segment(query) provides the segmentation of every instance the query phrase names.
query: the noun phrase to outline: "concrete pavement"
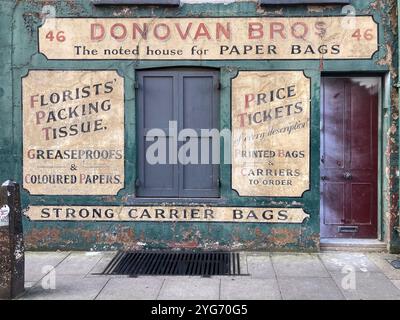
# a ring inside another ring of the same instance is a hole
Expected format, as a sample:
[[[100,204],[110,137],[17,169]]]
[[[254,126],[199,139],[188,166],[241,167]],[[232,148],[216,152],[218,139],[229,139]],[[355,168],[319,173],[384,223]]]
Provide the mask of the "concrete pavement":
[[[189,276],[141,276],[134,278],[123,276],[108,276],[98,275],[112,258],[115,252],[26,252],[26,292],[19,299],[78,299],[93,300],[116,299],[181,300],[185,299],[202,300],[251,300],[255,299],[268,300],[293,300],[297,299],[330,300],[390,299],[400,300],[400,271],[393,268],[388,262],[400,257],[394,255],[378,253],[336,252],[324,252],[316,254],[272,253],[255,253],[251,252],[241,253],[241,268],[249,275],[232,277],[226,276],[215,276],[208,278]]]

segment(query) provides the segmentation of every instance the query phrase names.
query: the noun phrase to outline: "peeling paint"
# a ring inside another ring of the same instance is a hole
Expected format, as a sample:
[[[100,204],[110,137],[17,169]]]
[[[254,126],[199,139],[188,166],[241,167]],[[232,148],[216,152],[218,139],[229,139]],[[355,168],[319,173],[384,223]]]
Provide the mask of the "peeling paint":
[[[325,6],[317,5],[310,5],[308,6],[307,7],[307,11],[310,13],[320,13],[325,11],[330,10],[337,8],[337,6],[333,6],[323,5]]]

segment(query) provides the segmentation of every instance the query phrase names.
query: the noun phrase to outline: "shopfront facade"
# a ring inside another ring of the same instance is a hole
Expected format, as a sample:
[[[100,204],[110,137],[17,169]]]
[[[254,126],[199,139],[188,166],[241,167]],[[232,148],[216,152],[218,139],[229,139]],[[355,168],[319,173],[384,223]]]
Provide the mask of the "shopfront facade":
[[[319,251],[321,238],[381,240],[392,253],[400,250],[398,203],[398,40],[397,2],[392,0],[360,1],[264,1],[160,1],[77,1],[4,1],[1,39],[3,68],[1,86],[2,123],[0,176],[2,180],[12,179],[21,184],[25,239],[28,248],[53,250],[176,249],[295,251]]]

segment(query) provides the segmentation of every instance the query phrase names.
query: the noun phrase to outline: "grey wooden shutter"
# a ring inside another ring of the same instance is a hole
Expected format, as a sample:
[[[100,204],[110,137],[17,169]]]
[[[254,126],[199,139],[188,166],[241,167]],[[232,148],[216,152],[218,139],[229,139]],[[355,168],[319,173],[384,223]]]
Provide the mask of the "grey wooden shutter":
[[[209,158],[207,164],[201,164],[201,151],[199,147],[199,157],[198,164],[188,164],[184,165],[180,164],[179,187],[181,197],[219,197],[219,188],[218,184],[219,178],[219,165],[212,165],[211,138],[200,138],[200,129],[215,129],[219,128],[218,121],[218,84],[219,82],[218,73],[210,71],[204,72],[196,72],[186,72],[180,74],[180,82],[182,90],[181,102],[182,106],[180,109],[181,119],[180,123],[183,130],[187,128],[194,129],[197,133],[197,140],[199,146],[202,139],[209,139]]]
[[[219,128],[218,107],[219,96],[218,91],[219,76],[217,71],[190,71],[170,70],[168,71],[142,71],[138,72],[138,167],[139,173],[138,196],[149,197],[180,197],[184,198],[195,197],[219,197],[219,165],[210,161],[206,164],[201,164],[201,153],[199,147],[199,164],[149,164],[146,160],[146,150],[153,142],[146,142],[146,136],[149,136],[149,129],[160,128],[167,134],[169,121],[178,121],[178,132],[186,128],[194,129],[197,133],[197,140],[200,146],[200,129],[206,129]],[[169,157],[168,143],[171,137],[167,136],[166,138],[154,137],[160,139],[166,139],[168,153]],[[178,148],[182,147],[185,142],[178,142]],[[211,140],[209,144],[211,150]]]
[[[178,180],[178,166],[175,164],[150,164],[146,160],[146,150],[153,142],[145,141],[150,130],[156,128],[162,129],[167,134],[170,121],[178,120],[178,87],[176,73],[168,72],[158,72],[146,71],[138,74],[138,133],[138,157],[139,177],[138,196],[161,197],[173,197],[177,196],[179,191]],[[153,138],[164,140],[168,144],[170,137],[168,136],[164,137],[155,137]]]

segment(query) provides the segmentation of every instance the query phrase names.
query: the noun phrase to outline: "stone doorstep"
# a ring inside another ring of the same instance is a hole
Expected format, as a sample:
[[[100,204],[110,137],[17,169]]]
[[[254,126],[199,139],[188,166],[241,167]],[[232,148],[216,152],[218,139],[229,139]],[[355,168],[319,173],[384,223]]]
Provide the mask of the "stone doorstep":
[[[320,241],[321,252],[334,251],[360,252],[387,252],[387,246],[385,242],[374,239],[340,239],[322,238]]]

